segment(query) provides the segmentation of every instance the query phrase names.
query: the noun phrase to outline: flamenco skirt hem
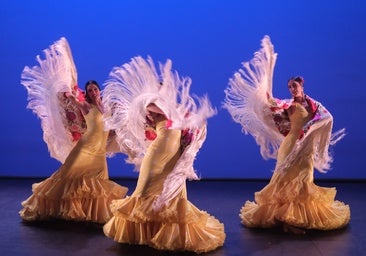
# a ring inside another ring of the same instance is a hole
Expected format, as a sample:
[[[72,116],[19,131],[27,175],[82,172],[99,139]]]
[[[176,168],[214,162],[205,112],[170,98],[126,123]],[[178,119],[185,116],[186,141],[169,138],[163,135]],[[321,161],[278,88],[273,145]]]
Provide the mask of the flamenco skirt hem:
[[[276,185],[270,184],[263,190],[255,194],[255,202],[247,201],[241,209],[240,216],[243,224],[248,227],[254,227],[269,228],[277,226],[281,223],[285,223],[292,226],[306,229],[329,230],[344,228],[350,222],[350,208],[342,202],[334,200],[336,192],[335,188],[326,188],[317,186],[311,183],[290,182],[284,185]]]
[[[18,213],[24,221],[32,221],[54,219],[60,219],[78,221],[87,221],[104,224],[110,219],[112,215],[109,206],[112,200],[123,198],[126,194],[128,189],[110,180],[86,177],[82,177],[75,179],[61,179],[51,176],[51,177],[39,183],[33,184],[32,189],[33,193],[29,198],[22,202],[23,209]]]
[[[141,198],[139,197],[126,197],[125,199],[113,201],[111,208],[114,216],[105,224],[103,228],[105,235],[120,243],[147,245],[156,249],[174,251],[193,251],[197,253],[201,253],[211,251],[223,245],[225,238],[224,225],[215,218],[207,213],[198,209],[185,198],[176,198],[170,201],[168,205],[156,212],[151,207],[156,197]]]

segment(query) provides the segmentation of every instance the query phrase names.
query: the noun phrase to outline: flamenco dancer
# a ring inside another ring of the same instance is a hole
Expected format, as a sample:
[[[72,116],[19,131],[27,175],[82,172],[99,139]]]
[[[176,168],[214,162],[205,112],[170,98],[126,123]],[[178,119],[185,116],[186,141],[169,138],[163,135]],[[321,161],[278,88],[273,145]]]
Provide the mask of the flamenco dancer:
[[[303,235],[309,229],[324,230],[338,229],[346,226],[350,220],[350,207],[335,199],[336,189],[317,186],[314,182],[314,168],[323,173],[327,172],[333,159],[329,153],[329,147],[334,144],[344,136],[344,128],[332,134],[333,118],[329,111],[319,102],[304,93],[304,78],[298,76],[290,78],[287,83],[291,98],[282,100],[274,98],[272,94],[272,78],[277,55],[269,37],[265,36],[262,41],[262,47],[249,62],[244,62],[241,67],[229,81],[229,87],[225,90],[226,96],[224,107],[228,110],[234,121],[240,124],[244,132],[253,136],[260,148],[261,155],[266,159],[270,158],[277,159],[275,169],[269,183],[261,191],[254,193],[254,201],[246,201],[240,212],[241,221],[247,228],[270,228],[282,225],[284,231]]]
[[[171,71],[171,60],[160,66],[161,73],[159,77],[151,58],[145,59],[136,56],[131,62],[113,70],[103,92],[103,102],[106,107],[107,116],[106,121],[107,127],[116,131],[117,141],[125,151],[130,152],[129,162],[134,164],[139,174],[137,185],[132,195],[122,199],[114,201],[111,206],[113,216],[104,226],[104,234],[119,243],[146,245],[159,250],[180,251],[192,251],[198,253],[211,251],[223,245],[225,239],[224,226],[214,217],[196,207],[187,199],[186,184],[186,179],[198,179],[193,166],[194,160],[206,137],[206,119],[215,114],[206,97],[198,98],[199,108],[189,92],[191,82],[190,78],[180,78],[176,72]]]
[[[85,86],[85,92],[78,88],[76,70],[69,45],[65,38],[61,38],[44,51],[45,59],[37,58],[39,65],[31,68],[26,66],[22,73],[22,83],[28,91],[28,108],[32,110],[40,120],[43,131],[43,137],[48,147],[51,156],[63,164],[50,177],[32,186],[32,195],[21,203],[23,207],[19,213],[22,219],[27,222],[54,219],[91,222],[103,224],[113,216],[109,207],[112,200],[123,198],[129,189],[109,180],[106,158],[107,152],[116,153],[117,147],[113,147],[113,135],[104,129],[102,101],[100,95],[100,88],[97,82],[93,80],[87,82]]]

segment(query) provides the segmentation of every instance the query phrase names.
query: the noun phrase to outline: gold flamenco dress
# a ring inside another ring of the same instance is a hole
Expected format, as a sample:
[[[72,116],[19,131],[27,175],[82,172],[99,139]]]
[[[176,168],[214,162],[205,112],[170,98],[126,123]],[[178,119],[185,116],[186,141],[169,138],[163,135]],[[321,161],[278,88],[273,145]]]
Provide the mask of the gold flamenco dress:
[[[283,223],[296,227],[304,229],[308,229],[329,230],[342,228],[348,224],[350,219],[350,211],[349,206],[339,201],[335,200],[336,188],[331,188],[321,187],[314,184],[313,176],[314,168],[314,141],[309,145],[305,145],[301,152],[301,156],[297,158],[293,164],[281,171],[275,171],[268,185],[260,191],[255,193],[255,202],[247,201],[241,210],[240,215],[243,224],[247,227],[254,228],[258,227],[263,228],[271,228]],[[279,149],[276,168],[283,163],[294,148],[302,128],[309,120],[309,115],[305,108],[297,103],[294,113],[290,115],[291,127],[290,133],[286,136]]]
[[[79,221],[87,221],[104,224],[111,218],[111,211],[109,207],[112,200],[123,198],[127,192],[127,188],[109,180],[106,159],[106,148],[108,132],[104,131],[104,126],[101,112],[93,105],[89,112],[84,116],[87,126],[87,130],[72,150],[61,167],[47,179],[39,183],[33,184],[32,188],[33,194],[26,200],[22,202],[23,209],[19,213],[22,219],[26,221],[44,220],[52,218]]]
[[[150,145],[144,158],[142,163],[136,188],[132,195],[120,200],[113,201],[111,208],[114,216],[104,225],[104,231],[105,235],[120,243],[147,245],[160,250],[193,251],[197,253],[205,252],[213,250],[223,245],[225,238],[224,227],[222,223],[206,212],[200,210],[187,200],[186,187],[164,207],[157,211],[153,211],[153,204],[157,197],[161,194],[165,180],[168,175],[173,169],[181,154],[180,148],[181,130],[170,130],[165,128],[166,121],[161,121],[156,123],[156,129],[157,137]]]

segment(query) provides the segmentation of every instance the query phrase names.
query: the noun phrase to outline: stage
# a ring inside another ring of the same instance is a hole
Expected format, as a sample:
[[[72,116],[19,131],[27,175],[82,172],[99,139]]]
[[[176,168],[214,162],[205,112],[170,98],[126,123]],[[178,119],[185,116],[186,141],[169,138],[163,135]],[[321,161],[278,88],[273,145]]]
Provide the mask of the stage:
[[[226,240],[224,246],[205,255],[216,256],[233,255],[304,255],[308,256],[327,255],[358,255],[366,255],[366,220],[365,216],[366,208],[366,181],[315,181],[317,185],[337,188],[337,194],[336,199],[350,205],[351,211],[351,220],[349,226],[342,230],[330,231],[309,231],[304,235],[296,235],[284,233],[280,230],[265,230],[247,229],[240,222],[239,211],[246,200],[253,200],[253,194],[267,184],[267,180],[202,180],[200,181],[187,181],[188,199],[200,209],[206,211],[225,224]],[[65,255],[113,255],[136,256],[173,255],[195,255],[194,253],[184,252],[173,252],[159,251],[145,246],[125,245],[119,244],[104,236],[101,226],[93,224],[58,221],[53,221],[30,224],[23,223],[17,212],[21,209],[20,202],[27,198],[31,193],[31,184],[42,179],[10,178],[0,178],[0,215],[1,219],[0,226],[1,256],[14,255],[50,255],[54,256]],[[129,188],[128,194],[132,193],[137,181],[133,179],[115,179],[118,183]]]

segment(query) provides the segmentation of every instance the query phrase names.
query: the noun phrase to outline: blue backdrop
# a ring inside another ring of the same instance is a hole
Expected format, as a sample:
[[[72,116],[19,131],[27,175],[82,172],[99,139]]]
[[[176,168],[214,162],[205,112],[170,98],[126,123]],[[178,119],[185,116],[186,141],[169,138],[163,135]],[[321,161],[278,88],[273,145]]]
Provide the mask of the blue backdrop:
[[[87,80],[94,79],[103,84],[113,66],[121,65],[137,55],[150,56],[156,61],[164,61],[168,58],[172,59],[174,68],[183,76],[189,76],[193,79],[192,92],[199,95],[208,94],[212,103],[218,109],[218,114],[209,120],[207,139],[195,162],[195,167],[202,178],[269,178],[275,162],[261,159],[259,150],[252,137],[242,134],[240,125],[233,122],[227,111],[221,107],[229,77],[239,68],[241,62],[249,60],[260,47],[260,42],[264,35],[270,35],[278,56],[274,78],[274,97],[289,98],[286,82],[290,76],[301,75],[305,77],[305,88],[307,93],[324,104],[335,117],[334,129],[347,128],[347,136],[334,147],[334,158],[333,169],[326,174],[315,174],[320,179],[365,179],[366,175],[363,165],[363,148],[366,142],[363,130],[366,109],[364,100],[366,80],[365,72],[366,40],[366,2],[362,0],[284,1],[262,0],[255,1],[233,0],[120,0],[58,1],[48,0],[38,1],[2,0],[0,7],[0,68],[2,95],[0,102],[2,117],[0,138],[2,150],[1,154],[0,176],[50,176],[61,164],[50,157],[42,137],[40,122],[32,112],[26,109],[27,95],[25,88],[20,84],[20,75],[25,65],[32,66],[36,64],[35,56],[61,37],[66,37],[70,44],[78,71],[79,83],[82,87]],[[108,160],[110,177],[136,177],[132,167],[124,163],[124,156],[120,155]]]

